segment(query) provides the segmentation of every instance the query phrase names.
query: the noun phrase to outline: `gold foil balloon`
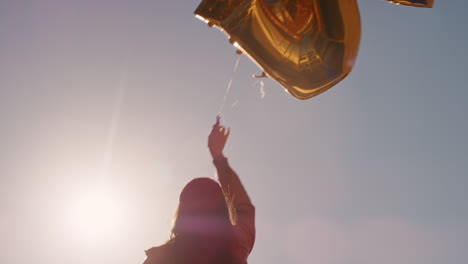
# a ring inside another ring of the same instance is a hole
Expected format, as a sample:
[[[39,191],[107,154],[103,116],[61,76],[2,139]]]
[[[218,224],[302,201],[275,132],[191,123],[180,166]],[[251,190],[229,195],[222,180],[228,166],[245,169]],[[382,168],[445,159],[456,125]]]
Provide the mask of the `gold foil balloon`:
[[[204,19],[208,23],[218,26],[227,33],[231,41],[261,67],[265,73],[285,87],[290,94],[299,99],[306,99],[321,93],[330,88],[341,80],[351,71],[357,54],[360,37],[360,19],[357,5],[355,0],[249,0],[239,1],[204,0],[194,13]]]
[[[219,27],[220,22],[227,18],[236,9],[237,9],[244,0],[203,0],[196,9],[195,14],[206,21],[210,25],[218,25]]]
[[[351,71],[357,56],[360,38],[360,16],[356,0],[203,0],[195,11],[196,16],[207,22],[211,26],[216,26],[227,34],[231,42],[250,57],[263,70],[265,74],[280,83],[290,94],[299,99],[307,99],[323,92],[335,85],[348,75]],[[409,1],[393,1],[401,4],[430,5],[432,1],[415,0]]]

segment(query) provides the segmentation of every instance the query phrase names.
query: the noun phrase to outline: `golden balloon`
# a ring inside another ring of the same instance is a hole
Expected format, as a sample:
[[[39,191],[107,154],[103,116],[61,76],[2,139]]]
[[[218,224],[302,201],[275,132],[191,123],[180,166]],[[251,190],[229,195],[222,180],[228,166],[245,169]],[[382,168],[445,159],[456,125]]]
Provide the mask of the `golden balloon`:
[[[248,55],[264,72],[268,76],[280,83],[290,94],[299,99],[308,99],[323,92],[332,87],[346,77],[351,71],[357,57],[360,39],[360,16],[356,0],[203,0],[195,11],[196,16],[203,20],[211,26],[215,26],[226,33],[230,41],[244,53]],[[432,0],[394,1],[387,1],[401,4],[427,7],[432,6]]]

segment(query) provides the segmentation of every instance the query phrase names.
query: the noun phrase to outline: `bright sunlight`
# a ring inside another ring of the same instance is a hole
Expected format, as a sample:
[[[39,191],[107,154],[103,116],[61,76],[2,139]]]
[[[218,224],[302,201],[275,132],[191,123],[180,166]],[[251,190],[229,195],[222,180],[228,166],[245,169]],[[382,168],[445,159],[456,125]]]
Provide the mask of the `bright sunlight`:
[[[74,236],[79,239],[94,241],[110,237],[113,233],[117,231],[122,224],[123,215],[123,211],[116,197],[106,190],[98,189],[76,196],[70,205],[69,218],[69,225]]]

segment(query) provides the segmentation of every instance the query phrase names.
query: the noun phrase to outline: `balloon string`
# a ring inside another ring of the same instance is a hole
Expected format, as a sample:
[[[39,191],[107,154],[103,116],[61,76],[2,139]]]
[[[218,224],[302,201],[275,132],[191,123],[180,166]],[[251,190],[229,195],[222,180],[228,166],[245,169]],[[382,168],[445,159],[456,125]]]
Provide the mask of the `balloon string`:
[[[240,60],[240,56],[239,55],[235,63],[232,75],[229,82],[223,98],[223,100],[219,109],[218,114],[219,115],[221,115],[225,105],[227,98],[227,96],[231,88],[234,77],[235,74]]]

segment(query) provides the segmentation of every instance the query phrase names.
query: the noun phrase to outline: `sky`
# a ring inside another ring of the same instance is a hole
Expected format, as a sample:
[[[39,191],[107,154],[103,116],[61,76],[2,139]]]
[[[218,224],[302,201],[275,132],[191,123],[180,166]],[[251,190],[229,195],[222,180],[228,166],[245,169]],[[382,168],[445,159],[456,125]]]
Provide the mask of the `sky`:
[[[467,259],[468,229],[468,174],[467,67],[468,53],[467,18],[468,2],[461,0],[436,0],[432,10],[392,5],[382,0],[359,0],[362,28],[362,37],[358,58],[352,73],[335,87],[309,100],[301,101],[289,95],[275,81],[263,79],[264,87],[251,76],[262,71],[244,55],[239,56],[222,32],[208,27],[192,15],[200,1],[160,0],[0,0],[0,263],[19,264],[143,263],[145,249],[162,244],[168,239],[171,222],[181,188],[193,177],[216,177],[207,146],[207,136],[221,108],[223,122],[232,131],[224,153],[241,178],[257,209],[257,238],[249,263],[398,264],[464,263]],[[230,79],[233,85],[223,100]],[[238,58],[237,71],[232,72]]]

